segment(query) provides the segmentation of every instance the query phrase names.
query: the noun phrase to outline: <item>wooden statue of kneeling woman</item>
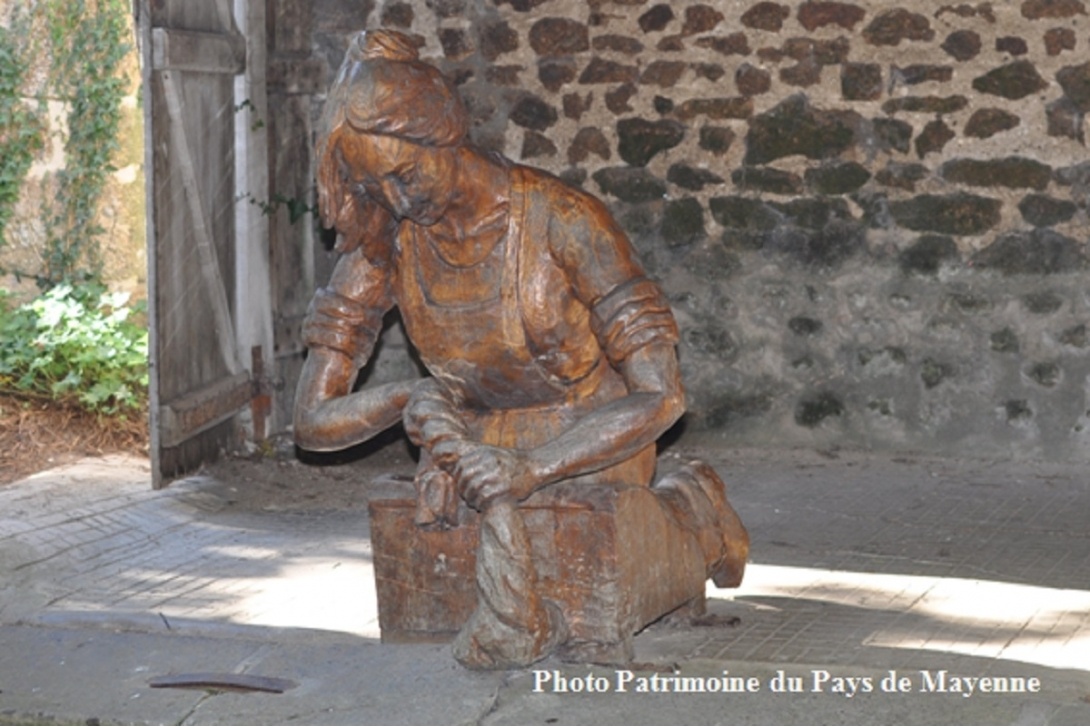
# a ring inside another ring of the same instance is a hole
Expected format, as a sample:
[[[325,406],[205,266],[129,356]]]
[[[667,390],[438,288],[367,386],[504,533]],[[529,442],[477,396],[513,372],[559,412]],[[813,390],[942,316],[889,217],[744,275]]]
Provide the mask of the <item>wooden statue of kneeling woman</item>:
[[[302,448],[327,451],[358,444],[400,421],[422,452],[416,477],[418,527],[439,527],[455,523],[459,506],[480,512],[476,610],[458,633],[453,650],[460,663],[475,668],[506,668],[532,664],[563,644],[569,633],[562,607],[541,593],[520,503],[560,483],[649,488],[656,466],[656,441],[685,411],[676,352],[677,326],[661,290],[643,273],[628,239],[598,200],[550,175],[479,150],[467,142],[468,114],[450,82],[435,68],[420,61],[408,37],[381,29],[356,36],[330,93],[318,142],[318,191],[322,219],[337,230],[340,258],[327,288],[317,291],[303,332],[309,351],[296,398],[294,436]],[[666,513],[675,532],[698,541],[706,576],[722,587],[740,583],[748,551],[748,535],[726,498],[723,483],[708,465],[693,463],[654,485],[656,507]],[[356,377],[371,355],[385,313],[398,306],[409,337],[431,377],[351,391]]]

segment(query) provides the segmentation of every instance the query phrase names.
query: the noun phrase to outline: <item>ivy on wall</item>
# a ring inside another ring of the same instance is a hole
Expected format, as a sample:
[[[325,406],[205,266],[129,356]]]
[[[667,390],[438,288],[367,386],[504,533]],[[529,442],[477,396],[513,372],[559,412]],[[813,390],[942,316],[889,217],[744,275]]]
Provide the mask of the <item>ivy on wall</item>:
[[[120,106],[125,90],[124,80],[119,73],[121,63],[128,52],[126,15],[128,6],[122,0],[51,0],[47,17],[53,55],[51,85],[68,104],[68,137],[65,143],[66,166],[59,174],[57,206],[48,226],[43,276],[54,283],[88,273],[97,274],[100,268],[99,239],[104,231],[96,221],[97,207],[109,176],[115,169],[111,160],[118,147],[117,134],[120,121]]]
[[[46,236],[40,271],[17,271],[34,277],[44,289],[66,281],[96,279],[101,272],[100,243],[104,230],[97,220],[99,203],[112,171],[126,83],[120,67],[129,50],[128,3],[124,0],[42,0],[34,7],[35,20],[23,13],[0,38],[0,132],[0,234],[11,215],[30,164],[43,142],[42,113],[31,108],[24,98],[24,78],[32,55],[39,52],[30,42],[19,39],[35,35],[16,25],[43,24],[48,47],[40,52],[48,61],[47,83],[37,100],[44,105],[45,95],[64,103],[67,113],[67,134],[64,140],[65,167],[54,176],[55,192],[44,197],[52,201],[41,211]]]
[[[11,218],[23,181],[43,143],[43,136],[40,112],[29,105],[22,97],[21,91],[28,71],[28,40],[29,16],[17,9],[10,28],[0,27],[0,242]]]

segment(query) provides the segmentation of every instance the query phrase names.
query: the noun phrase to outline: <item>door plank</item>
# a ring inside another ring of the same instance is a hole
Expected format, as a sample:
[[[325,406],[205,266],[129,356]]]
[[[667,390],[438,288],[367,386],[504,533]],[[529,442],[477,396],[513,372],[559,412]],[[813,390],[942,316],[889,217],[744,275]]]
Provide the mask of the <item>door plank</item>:
[[[214,33],[164,28],[152,28],[152,66],[155,71],[169,70],[214,73],[233,75],[244,72],[246,50],[244,41],[238,36]]]
[[[254,385],[247,371],[219,380],[204,388],[173,400],[162,406],[159,413],[162,447],[174,447],[228,419],[249,403],[254,398]]]
[[[227,298],[225,286],[213,240],[208,227],[207,217],[200,198],[194,164],[186,137],[180,94],[171,72],[162,72],[162,80],[170,127],[170,136],[186,198],[190,211],[193,235],[199,257],[202,274],[212,306],[217,337],[225,365],[232,374],[238,374],[243,368],[237,354],[235,333]]]

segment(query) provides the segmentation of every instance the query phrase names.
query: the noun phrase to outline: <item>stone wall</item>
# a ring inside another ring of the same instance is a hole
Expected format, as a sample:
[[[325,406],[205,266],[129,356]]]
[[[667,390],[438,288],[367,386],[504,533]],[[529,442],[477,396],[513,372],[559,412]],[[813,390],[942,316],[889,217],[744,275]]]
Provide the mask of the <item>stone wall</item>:
[[[138,299],[146,298],[146,211],[144,163],[144,121],[140,98],[140,74],[134,30],[130,40],[131,50],[122,65],[121,73],[126,79],[126,93],[121,103],[117,150],[112,161],[115,168],[103,191],[96,222],[104,231],[99,240],[98,258],[103,279],[113,288],[131,293]],[[28,107],[39,108],[42,99],[43,147],[25,178],[11,219],[0,242],[0,267],[31,275],[41,273],[46,250],[48,216],[57,193],[56,174],[66,168],[65,144],[70,103],[51,97],[47,82],[49,57],[39,57],[31,67],[23,89]],[[39,292],[32,279],[0,274],[0,288],[14,292],[18,300],[29,299]],[[12,11],[22,0],[0,0],[0,26],[9,27]],[[44,19],[37,13],[31,28],[40,47],[46,46]]]
[[[1087,458],[1090,288],[1086,270],[1087,202],[1090,185],[1084,114],[1090,109],[1089,12],[1081,0],[957,3],[924,0],[901,7],[875,2],[694,2],[534,0],[394,0],[365,5],[359,23],[397,28],[418,36],[424,54],[456,78],[473,116],[476,143],[552,172],[607,201],[672,301],[683,332],[681,357],[690,397],[688,431],[716,430],[731,444],[857,446],[963,453]],[[358,28],[326,22],[339,32],[315,40],[335,66],[333,38]]]

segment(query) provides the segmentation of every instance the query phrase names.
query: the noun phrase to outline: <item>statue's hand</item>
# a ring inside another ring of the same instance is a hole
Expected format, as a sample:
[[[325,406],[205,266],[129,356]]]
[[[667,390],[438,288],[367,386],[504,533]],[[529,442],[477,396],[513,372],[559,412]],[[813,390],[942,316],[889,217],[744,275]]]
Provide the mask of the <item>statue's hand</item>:
[[[458,510],[459,502],[456,483],[450,474],[430,464],[419,471],[414,479],[417,490],[417,504],[414,522],[418,525],[438,525],[444,527],[452,527],[458,524]]]
[[[403,411],[403,422],[407,435],[411,441],[431,453],[433,462],[444,469],[450,469],[458,455],[463,451],[466,434],[465,426],[458,412],[458,405],[450,391],[435,379],[429,377],[417,384]]]
[[[525,500],[537,489],[538,483],[531,470],[529,459],[525,452],[483,445],[477,445],[459,456],[452,472],[456,479],[463,497],[470,506],[478,510],[483,510],[491,503],[502,498],[509,497],[517,501]]]

